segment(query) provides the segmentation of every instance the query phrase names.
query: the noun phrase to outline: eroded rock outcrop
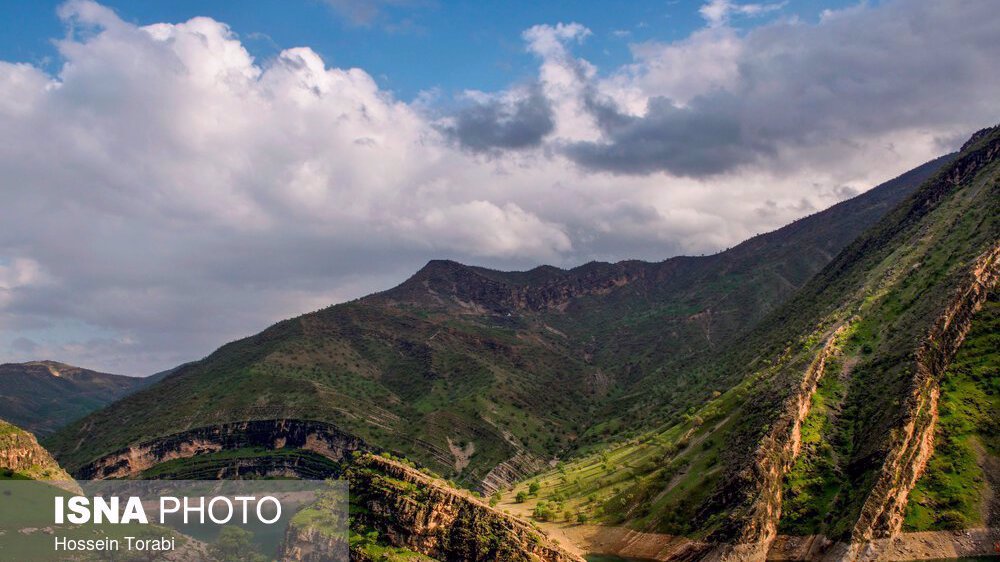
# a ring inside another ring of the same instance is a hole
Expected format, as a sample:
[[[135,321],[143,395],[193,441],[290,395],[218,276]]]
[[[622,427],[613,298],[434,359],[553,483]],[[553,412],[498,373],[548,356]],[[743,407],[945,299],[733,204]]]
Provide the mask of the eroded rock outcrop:
[[[581,558],[562,549],[526,522],[501,512],[474,498],[401,463],[374,455],[363,455],[355,461],[348,475],[351,482],[351,500],[356,512],[356,523],[373,529],[393,546],[406,548],[441,561],[568,562],[582,562]]]
[[[6,473],[6,477],[12,476],[37,480],[47,480],[57,482],[57,486],[76,491],[78,487],[69,474],[63,470],[48,452],[40,445],[32,434],[0,419],[0,473]]]
[[[922,474],[933,451],[938,399],[940,395],[940,378],[960,347],[971,326],[974,314],[979,310],[1000,279],[1000,242],[979,258],[970,269],[967,281],[957,290],[955,296],[916,353],[916,362],[911,393],[906,402],[904,422],[893,435],[889,452],[852,532],[850,557],[870,558],[876,556],[867,545],[876,539],[891,538],[900,532],[905,514],[907,499],[910,492]]]
[[[164,462],[218,451],[257,447],[267,449],[299,449],[313,452],[332,460],[339,461],[353,451],[365,449],[366,445],[361,439],[341,431],[331,424],[304,420],[258,420],[202,427],[136,444],[96,460],[74,471],[80,479],[127,478],[137,476],[145,470]]]
[[[482,481],[480,487],[485,494],[491,494],[499,490],[506,490],[516,483],[546,468],[548,464],[545,460],[524,451],[519,451],[515,456],[499,464],[489,471]]]
[[[758,445],[753,460],[741,476],[740,483],[745,489],[746,497],[750,498],[748,504],[736,511],[735,518],[736,536],[728,537],[729,542],[706,556],[706,560],[737,561],[763,560],[777,535],[781,512],[784,477],[791,469],[801,449],[801,426],[809,413],[813,396],[826,370],[826,362],[835,351],[838,337],[845,329],[841,326],[828,335],[825,343],[805,372],[798,385],[785,401],[780,415]]]

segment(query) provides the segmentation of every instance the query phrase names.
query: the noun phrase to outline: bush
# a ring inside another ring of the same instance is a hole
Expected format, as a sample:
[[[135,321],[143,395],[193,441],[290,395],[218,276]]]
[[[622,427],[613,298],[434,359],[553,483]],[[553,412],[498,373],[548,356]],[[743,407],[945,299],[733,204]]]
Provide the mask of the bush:
[[[552,509],[546,501],[540,501],[535,507],[532,514],[533,518],[539,521],[550,521],[555,515]]]
[[[528,495],[524,490],[517,492],[516,496],[515,497],[515,502],[518,503],[523,503],[527,500],[528,496]]]
[[[961,512],[954,510],[948,510],[941,513],[937,519],[937,523],[942,529],[949,530],[957,530],[967,527],[965,517]]]

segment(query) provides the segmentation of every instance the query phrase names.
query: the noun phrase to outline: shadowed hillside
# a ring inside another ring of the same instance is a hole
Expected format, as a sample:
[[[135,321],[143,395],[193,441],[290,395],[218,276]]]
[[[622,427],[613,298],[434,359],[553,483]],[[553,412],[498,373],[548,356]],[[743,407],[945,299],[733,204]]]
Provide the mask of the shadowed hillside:
[[[150,383],[155,380],[102,373],[51,361],[38,361],[18,364],[0,364],[0,417],[7,419],[37,435],[44,436]]]

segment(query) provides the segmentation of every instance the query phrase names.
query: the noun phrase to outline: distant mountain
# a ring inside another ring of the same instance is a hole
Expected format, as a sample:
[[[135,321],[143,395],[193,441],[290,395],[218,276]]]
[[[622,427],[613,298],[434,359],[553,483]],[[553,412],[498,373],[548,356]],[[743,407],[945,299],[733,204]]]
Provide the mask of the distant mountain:
[[[37,435],[44,436],[86,415],[155,381],[139,378],[97,372],[52,361],[37,361],[25,363],[0,365],[0,416]]]
[[[222,435],[230,435],[234,425],[254,420],[304,420],[331,424],[374,447],[398,452],[462,483],[490,491],[546,467],[549,459],[675,418],[710,397],[709,379],[690,368],[691,358],[718,353],[789,297],[857,236],[872,225],[952,157],[935,160],[855,198],[713,256],[673,258],[662,262],[591,263],[569,270],[546,266],[525,272],[503,272],[435,260],[395,289],[278,323],[258,335],[225,345],[202,361],[184,366],[158,383],[72,425],[46,441],[71,470],[129,472],[128,465],[109,468],[110,456],[123,448],[172,436],[206,437],[199,428],[224,427]],[[112,463],[130,463],[125,455]],[[286,435],[277,429],[264,434]]]

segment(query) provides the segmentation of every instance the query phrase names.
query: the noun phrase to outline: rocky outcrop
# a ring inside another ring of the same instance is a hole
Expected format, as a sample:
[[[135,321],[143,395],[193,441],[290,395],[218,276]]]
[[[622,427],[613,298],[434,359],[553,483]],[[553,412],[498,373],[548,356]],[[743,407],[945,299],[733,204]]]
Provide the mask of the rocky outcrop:
[[[801,427],[810,410],[813,396],[825,372],[826,362],[836,349],[837,338],[845,329],[841,326],[828,336],[826,342],[805,372],[794,391],[786,398],[780,415],[759,443],[754,455],[754,461],[739,475],[739,483],[744,489],[744,497],[749,498],[748,504],[737,508],[729,528],[735,527],[735,534],[724,538],[727,542],[705,558],[711,560],[763,560],[776,536],[781,515],[783,484],[785,475],[790,471],[801,449]]]
[[[488,472],[481,482],[480,487],[485,494],[491,494],[499,490],[506,490],[516,483],[546,468],[548,464],[545,460],[524,451],[519,451],[516,455],[496,466]]]
[[[300,449],[313,452],[335,461],[339,461],[352,451],[365,449],[367,445],[360,439],[341,431],[333,425],[321,422],[300,420],[259,420],[203,427],[139,443],[105,456],[74,471],[80,479],[132,478],[154,466],[171,460],[192,457],[196,455],[227,450],[257,447],[267,449]]]
[[[474,498],[401,463],[374,455],[364,455],[356,460],[350,471],[352,511],[358,524],[374,529],[393,546],[406,548],[441,561],[568,562],[582,562],[581,558],[562,549],[526,522],[501,512]]]
[[[73,491],[79,491],[78,486],[69,474],[63,470],[47,451],[39,445],[36,439],[32,434],[0,419],[0,476],[26,478],[37,480],[46,480],[55,482],[56,486]]]
[[[876,556],[870,545],[875,539],[891,538],[900,532],[910,491],[922,474],[932,453],[941,377],[958,350],[971,326],[974,314],[979,310],[1000,279],[1000,242],[972,265],[966,282],[961,286],[916,353],[915,373],[911,385],[911,392],[905,404],[905,417],[903,423],[892,435],[889,450],[876,482],[865,502],[851,535],[852,548],[849,556],[853,558],[870,558]]]
[[[287,527],[279,559],[283,562],[348,562],[349,547],[345,538],[346,537],[324,533],[322,528],[314,526],[297,525],[293,523]]]

